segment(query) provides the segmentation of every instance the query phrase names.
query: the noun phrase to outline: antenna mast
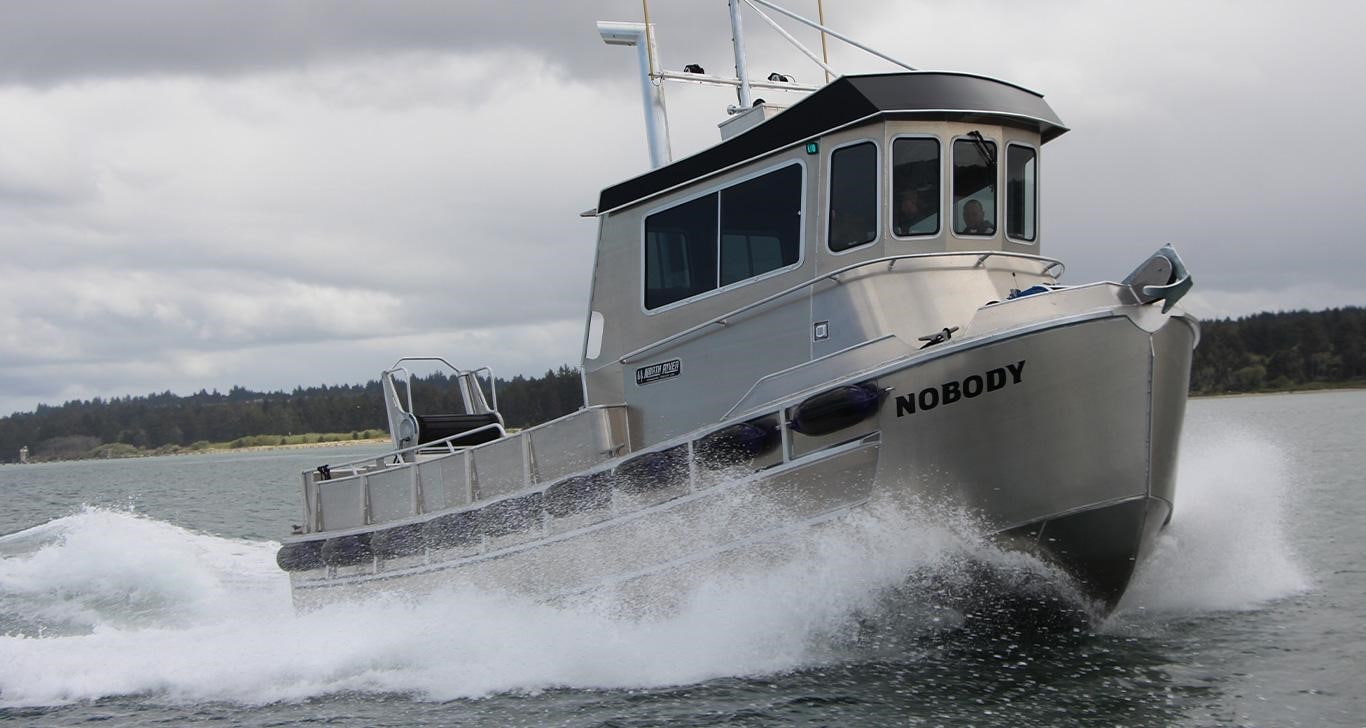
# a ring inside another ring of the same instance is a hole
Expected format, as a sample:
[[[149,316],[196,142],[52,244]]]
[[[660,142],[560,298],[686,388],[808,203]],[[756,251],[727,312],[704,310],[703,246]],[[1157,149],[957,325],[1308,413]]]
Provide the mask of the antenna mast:
[[[738,112],[751,108],[752,101],[748,76],[746,70],[746,59],[742,23],[739,10],[739,0],[728,0],[730,18],[732,29],[732,39],[735,59],[736,77],[739,81],[738,92]]]
[[[671,150],[666,109],[662,84],[656,84],[654,80],[658,75],[654,59],[658,56],[650,26],[644,23],[598,21],[597,25],[601,38],[609,45],[633,46],[637,48],[646,129],[652,167],[657,168],[671,162]]]
[[[783,37],[826,72],[826,82],[838,75],[828,64],[827,35],[908,70],[915,71],[914,67],[864,45],[824,25],[823,2],[817,0],[820,22],[811,20],[777,5],[769,0],[727,0],[731,20],[736,76],[731,78],[706,74],[698,65],[688,65],[683,72],[666,71],[658,67],[658,52],[652,25],[649,21],[648,0],[642,0],[645,23],[599,21],[597,25],[601,38],[610,45],[633,46],[637,48],[645,120],[652,167],[657,168],[672,161],[662,81],[681,81],[708,85],[731,86],[737,89],[738,105],[727,108],[729,114],[739,114],[753,107],[752,88],[764,88],[791,91],[816,91],[818,86],[797,83],[792,77],[778,73],[769,74],[768,80],[750,80],[748,76],[740,3],[744,3]],[[821,32],[822,52],[820,58],[762,11],[760,5]]]

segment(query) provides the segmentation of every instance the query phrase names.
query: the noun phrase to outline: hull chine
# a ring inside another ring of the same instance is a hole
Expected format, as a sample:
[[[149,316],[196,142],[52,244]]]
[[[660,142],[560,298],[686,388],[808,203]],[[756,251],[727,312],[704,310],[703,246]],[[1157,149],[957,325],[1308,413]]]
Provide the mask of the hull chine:
[[[1001,534],[1002,541],[1030,551],[1059,566],[1074,582],[1083,595],[1094,602],[1106,613],[1113,610],[1125,592],[1139,563],[1146,557],[1163,525],[1171,515],[1171,505],[1160,498],[1142,497],[1059,516],[1011,529]]]

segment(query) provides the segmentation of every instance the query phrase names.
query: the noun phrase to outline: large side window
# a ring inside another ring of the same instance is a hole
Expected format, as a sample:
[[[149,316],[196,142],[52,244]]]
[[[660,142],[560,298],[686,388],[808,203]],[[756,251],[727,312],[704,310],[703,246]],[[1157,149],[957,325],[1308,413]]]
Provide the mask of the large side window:
[[[953,194],[954,232],[963,235],[993,235],[996,230],[997,213],[995,188],[996,182],[996,144],[975,135],[955,140],[953,146]]]
[[[800,165],[792,165],[722,190],[720,194],[720,285],[724,286],[796,263],[800,255],[802,172]]]
[[[873,142],[863,142],[835,150],[831,156],[829,225],[827,239],[830,250],[838,252],[872,242],[877,238],[877,210],[879,202],[877,194],[877,150]]]
[[[939,233],[940,183],[940,148],[938,140],[930,138],[898,138],[893,143],[893,233],[898,236],[933,235]]]
[[[1006,220],[1008,237],[1021,240],[1034,241],[1036,237],[1037,219],[1037,153],[1033,148],[1013,144],[1007,146],[1006,174]]]
[[[803,172],[800,163],[790,165],[645,217],[645,308],[654,309],[798,263],[801,253],[801,214],[803,195]]]
[[[653,309],[717,288],[717,194],[713,193],[646,217],[645,234],[645,307]]]

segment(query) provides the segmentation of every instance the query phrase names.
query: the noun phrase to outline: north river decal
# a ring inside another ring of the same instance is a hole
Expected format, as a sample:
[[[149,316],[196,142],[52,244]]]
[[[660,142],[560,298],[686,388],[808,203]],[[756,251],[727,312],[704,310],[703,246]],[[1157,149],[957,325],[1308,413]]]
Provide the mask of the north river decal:
[[[655,382],[675,377],[681,374],[681,360],[675,359],[638,368],[635,373],[636,385],[643,386]]]
[[[972,399],[982,395],[998,391],[1008,386],[1021,383],[1026,360],[1021,360],[1015,363],[989,370],[981,374],[973,374],[962,379],[950,381],[909,394],[896,396],[897,417],[933,409],[940,406],[947,406],[965,399]]]

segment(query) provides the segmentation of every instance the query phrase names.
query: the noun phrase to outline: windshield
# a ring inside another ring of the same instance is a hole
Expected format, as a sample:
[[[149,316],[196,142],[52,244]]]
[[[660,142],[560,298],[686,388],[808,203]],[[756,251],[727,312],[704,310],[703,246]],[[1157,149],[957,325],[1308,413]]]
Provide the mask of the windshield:
[[[897,138],[893,144],[893,232],[898,236],[936,235],[940,228],[940,149],[938,140],[931,138]]]
[[[974,137],[955,139],[953,147],[953,200],[954,232],[961,235],[977,235],[988,236],[995,234],[997,217],[996,200],[996,142],[984,140],[981,135],[974,132]]]

